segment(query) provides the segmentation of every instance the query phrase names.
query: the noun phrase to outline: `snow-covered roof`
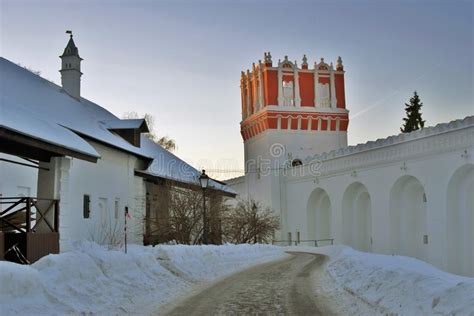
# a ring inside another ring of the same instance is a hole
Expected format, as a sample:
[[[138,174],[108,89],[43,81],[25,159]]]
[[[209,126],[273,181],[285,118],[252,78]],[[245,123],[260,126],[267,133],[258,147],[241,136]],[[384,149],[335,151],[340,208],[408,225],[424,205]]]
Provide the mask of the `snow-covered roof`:
[[[100,121],[119,119],[105,109],[94,103],[82,97],[80,102],[67,94],[58,86],[5,59],[0,57],[0,93],[2,102],[1,106],[13,110],[22,106],[30,115],[40,120],[46,121],[51,125],[56,125],[63,126],[74,132],[84,135],[133,154],[140,156],[145,157],[141,149],[132,145],[125,140],[111,133],[104,124],[100,123]],[[33,131],[32,137],[36,136]]]
[[[0,95],[0,126],[24,135],[43,141],[69,149],[73,151],[85,154],[99,159],[99,155],[96,151],[90,144],[73,132],[66,128],[57,124],[52,123],[32,115],[21,104],[13,107],[9,106],[9,101],[3,99],[3,95]]]
[[[0,125],[31,137],[40,139],[96,157],[100,156],[94,149],[83,137],[89,138],[130,153],[153,161],[146,172],[152,175],[181,182],[199,185],[198,179],[200,172],[163,148],[149,140],[142,134],[142,147],[135,147],[119,136],[113,133],[108,129],[129,128],[135,128],[143,125],[144,120],[121,120],[104,108],[84,98],[79,101],[73,98],[63,91],[61,87],[1,57],[0,58]],[[231,188],[211,180],[211,187],[230,193],[235,193]]]
[[[154,158],[153,162],[149,165],[148,169],[143,171],[144,173],[155,176],[199,186],[200,185],[199,178],[202,172],[200,172],[162,147],[148,139],[146,136],[142,135],[141,142],[142,147],[145,153]],[[210,179],[209,186],[212,188],[232,194],[237,194],[233,189],[214,180]]]
[[[362,152],[381,148],[421,138],[428,137],[438,134],[454,131],[460,129],[471,127],[474,127],[474,116],[468,116],[463,119],[454,120],[446,123],[441,123],[431,127],[427,127],[419,130],[408,133],[403,133],[385,138],[378,139],[375,141],[371,141],[353,146],[349,146],[308,157],[304,161],[309,162],[317,160],[322,161],[329,160]]]

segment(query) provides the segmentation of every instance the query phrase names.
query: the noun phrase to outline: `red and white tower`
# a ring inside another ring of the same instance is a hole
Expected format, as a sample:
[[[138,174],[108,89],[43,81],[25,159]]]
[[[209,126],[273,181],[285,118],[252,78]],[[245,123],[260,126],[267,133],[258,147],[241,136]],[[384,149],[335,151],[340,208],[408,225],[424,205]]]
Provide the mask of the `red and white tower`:
[[[345,99],[344,70],[341,57],[337,59],[336,66],[325,63],[323,57],[310,68],[306,56],[303,56],[301,67],[298,67],[297,62],[291,62],[287,56],[274,67],[270,52],[264,54],[264,60],[252,65],[252,69],[241,73],[241,87],[242,109],[241,134],[244,139],[246,171],[245,180],[248,194],[264,201],[277,212],[281,208],[280,201],[281,175],[273,171],[276,169],[280,170],[309,162],[308,158],[316,154],[347,146],[347,130],[349,122]]]
[[[271,55],[269,52],[264,54],[264,61],[252,65],[252,69],[241,73],[242,120],[241,125],[241,133],[245,144],[246,160],[266,156],[264,152],[272,145],[276,143],[283,145],[286,154],[302,161],[307,156],[347,146],[347,131],[349,120],[345,101],[344,70],[341,57],[337,59],[335,69],[332,64],[325,63],[323,58],[310,69],[305,55],[302,60],[301,68],[294,62],[289,61],[287,56],[274,67]]]

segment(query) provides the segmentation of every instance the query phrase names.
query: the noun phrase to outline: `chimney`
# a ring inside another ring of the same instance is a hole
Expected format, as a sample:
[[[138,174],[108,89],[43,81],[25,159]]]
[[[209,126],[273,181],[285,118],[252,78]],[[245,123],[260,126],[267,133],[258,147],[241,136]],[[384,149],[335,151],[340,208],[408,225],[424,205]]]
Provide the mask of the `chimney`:
[[[60,74],[61,72],[61,81],[63,90],[72,97],[80,101],[80,82],[82,73],[81,70],[81,62],[83,59],[79,56],[78,49],[75,44],[73,40],[73,36],[71,31],[66,31],[67,34],[70,34],[70,38],[68,43],[64,50],[63,54],[59,56],[62,60]]]

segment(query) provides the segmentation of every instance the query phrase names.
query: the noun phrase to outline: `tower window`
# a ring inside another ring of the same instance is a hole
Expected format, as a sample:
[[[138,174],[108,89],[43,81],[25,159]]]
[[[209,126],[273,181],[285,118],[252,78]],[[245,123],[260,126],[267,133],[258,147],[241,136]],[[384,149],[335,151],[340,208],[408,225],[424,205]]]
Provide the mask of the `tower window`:
[[[293,87],[293,83],[292,81],[286,82],[288,81],[283,81],[283,90],[284,106],[294,106],[294,98]]]
[[[302,161],[299,159],[294,159],[292,162],[292,167],[300,166],[303,165]]]
[[[326,84],[318,83],[317,88],[316,97],[317,95],[317,105],[318,107],[329,108],[330,106],[330,97],[329,84],[325,83]]]

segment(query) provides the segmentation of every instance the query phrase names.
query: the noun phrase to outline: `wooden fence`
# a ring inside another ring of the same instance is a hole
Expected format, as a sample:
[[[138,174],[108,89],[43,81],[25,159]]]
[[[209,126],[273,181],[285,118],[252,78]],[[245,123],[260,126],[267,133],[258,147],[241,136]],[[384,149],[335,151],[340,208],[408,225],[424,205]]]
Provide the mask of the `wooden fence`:
[[[59,200],[47,199],[28,197],[0,197],[0,204],[1,208],[0,215],[0,260],[6,260],[21,263],[32,263],[44,256],[51,253],[59,253]]]

